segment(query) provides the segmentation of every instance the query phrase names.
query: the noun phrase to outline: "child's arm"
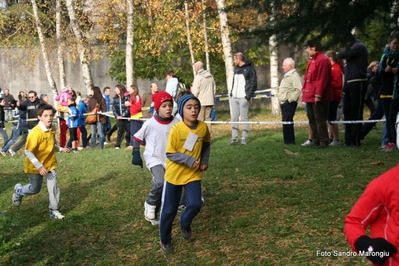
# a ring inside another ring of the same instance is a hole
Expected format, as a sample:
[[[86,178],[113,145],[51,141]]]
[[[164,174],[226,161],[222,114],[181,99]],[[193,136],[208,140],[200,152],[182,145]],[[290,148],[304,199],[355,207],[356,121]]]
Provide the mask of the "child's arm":
[[[200,170],[204,171],[207,170],[209,161],[210,151],[210,142],[203,142],[202,150],[201,155]]]
[[[169,160],[179,163],[188,165],[189,167],[194,168],[199,164],[197,160],[193,157],[189,155],[180,152],[176,152],[174,153],[167,153],[166,155]]]

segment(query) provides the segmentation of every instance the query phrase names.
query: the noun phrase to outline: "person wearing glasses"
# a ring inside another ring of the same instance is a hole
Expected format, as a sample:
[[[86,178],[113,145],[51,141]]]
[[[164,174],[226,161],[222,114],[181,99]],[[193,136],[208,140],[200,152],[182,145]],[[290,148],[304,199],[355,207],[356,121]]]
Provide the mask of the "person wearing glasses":
[[[17,151],[23,147],[26,143],[27,136],[29,131],[38,124],[38,120],[37,109],[41,101],[38,97],[36,91],[30,90],[28,93],[28,99],[22,102],[18,105],[19,113],[20,114],[18,126],[17,126],[20,133],[21,138],[8,150],[11,156],[15,156]]]

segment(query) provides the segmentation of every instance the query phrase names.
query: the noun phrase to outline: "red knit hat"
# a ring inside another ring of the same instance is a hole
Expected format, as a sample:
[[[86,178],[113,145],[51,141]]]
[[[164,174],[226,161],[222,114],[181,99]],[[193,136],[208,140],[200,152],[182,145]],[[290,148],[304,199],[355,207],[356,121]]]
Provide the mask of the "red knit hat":
[[[164,91],[161,91],[156,93],[152,95],[152,100],[154,103],[154,107],[157,112],[159,108],[163,102],[167,101],[171,101],[173,104],[173,97],[168,93]]]

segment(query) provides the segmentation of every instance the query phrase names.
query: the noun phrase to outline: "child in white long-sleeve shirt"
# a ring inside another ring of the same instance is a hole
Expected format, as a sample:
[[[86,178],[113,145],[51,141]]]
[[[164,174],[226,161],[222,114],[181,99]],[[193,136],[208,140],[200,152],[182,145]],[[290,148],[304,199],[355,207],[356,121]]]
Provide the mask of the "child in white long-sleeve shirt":
[[[162,91],[154,94],[152,97],[156,114],[146,122],[143,126],[134,136],[135,140],[141,143],[145,138],[146,142],[145,150],[143,154],[145,159],[146,165],[153,175],[153,185],[144,203],[144,215],[145,219],[154,225],[159,224],[158,215],[161,206],[161,202],[166,164],[166,149],[168,134],[173,125],[180,121],[172,116],[173,104],[173,98],[169,93]],[[142,165],[140,154],[140,150],[133,150],[133,158],[132,163],[136,165]]]

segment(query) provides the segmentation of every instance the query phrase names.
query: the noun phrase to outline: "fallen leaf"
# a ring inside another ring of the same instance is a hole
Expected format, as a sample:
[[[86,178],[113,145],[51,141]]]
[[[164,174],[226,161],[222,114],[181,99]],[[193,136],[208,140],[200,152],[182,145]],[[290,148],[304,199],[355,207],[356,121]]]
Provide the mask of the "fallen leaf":
[[[378,161],[370,163],[370,165],[384,165],[385,163],[381,161]]]
[[[299,155],[299,153],[297,152],[293,152],[289,150],[285,149],[283,150],[287,153],[285,154],[292,155]]]

